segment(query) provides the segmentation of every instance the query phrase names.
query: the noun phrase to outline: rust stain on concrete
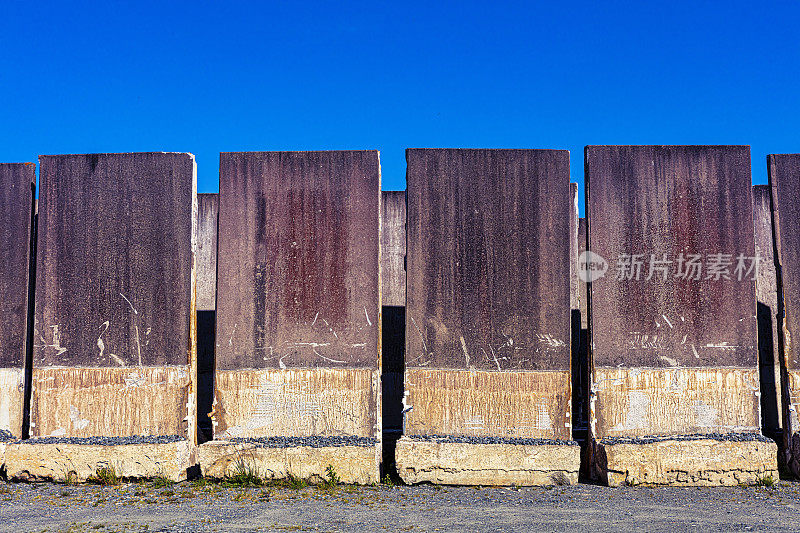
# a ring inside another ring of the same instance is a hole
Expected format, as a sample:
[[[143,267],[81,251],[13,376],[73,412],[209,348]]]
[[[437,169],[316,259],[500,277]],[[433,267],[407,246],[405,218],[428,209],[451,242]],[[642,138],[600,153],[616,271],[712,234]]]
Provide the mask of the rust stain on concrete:
[[[759,374],[756,368],[682,368],[665,369],[643,368],[594,368],[592,394],[596,401],[594,413],[597,434],[605,436],[678,435],[698,433],[760,432],[759,422],[754,416],[759,407]]]
[[[3,311],[0,317],[0,430],[10,431],[16,438],[22,435],[22,408],[24,389],[21,382],[24,369],[27,344],[26,335],[28,324],[28,283],[31,224],[35,183],[35,165],[31,163],[0,163],[0,261],[0,302]]]
[[[212,311],[216,309],[217,244],[218,195],[214,193],[197,194],[198,203],[197,220],[198,229],[197,234],[198,238],[197,255],[197,311]]]
[[[215,438],[282,436],[358,436],[375,438],[378,431],[375,420],[380,382],[377,369],[317,369],[304,369],[218,370],[216,374],[216,390],[214,410],[211,414]]]
[[[406,306],[406,272],[405,268],[406,250],[406,191],[382,191],[382,229],[381,252],[382,306]]]
[[[71,437],[157,435],[186,435],[187,404],[190,396],[190,366],[170,366],[164,367],[97,368],[77,368],[55,367],[34,369],[31,421],[31,436],[66,436]]]
[[[518,438],[529,438],[571,439],[570,387],[571,377],[568,371],[497,372],[414,368],[407,370],[405,375],[406,403],[405,435],[441,434],[452,435],[499,436]]]
[[[590,410],[592,435],[598,438],[611,435],[644,435],[723,431],[759,431],[759,415],[756,324],[755,271],[744,272],[740,280],[735,271],[738,259],[755,257],[753,228],[749,146],[590,146],[586,148],[589,250],[603,257],[611,267],[606,275],[590,284],[590,344],[593,373],[592,396]],[[711,277],[706,270],[712,254],[727,254],[731,261],[727,276]],[[639,279],[631,279],[631,269],[620,271],[621,260],[637,255],[644,260]],[[678,276],[689,267],[680,260],[696,254],[705,265],[699,275]],[[650,273],[651,253],[665,269]]]

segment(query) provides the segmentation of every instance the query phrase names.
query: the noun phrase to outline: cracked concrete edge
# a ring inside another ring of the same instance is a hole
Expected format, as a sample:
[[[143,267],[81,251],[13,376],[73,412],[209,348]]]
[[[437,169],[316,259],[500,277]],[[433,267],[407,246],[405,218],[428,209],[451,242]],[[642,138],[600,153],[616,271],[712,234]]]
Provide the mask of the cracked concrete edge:
[[[374,446],[338,446],[322,447],[298,446],[279,448],[262,447],[252,444],[215,440],[200,445],[197,449],[197,458],[202,476],[214,479],[222,479],[240,472],[250,472],[264,479],[282,479],[291,476],[305,480],[318,481],[326,479],[328,466],[332,468],[342,483],[367,485],[380,482],[381,443]]]
[[[165,477],[173,481],[182,481],[187,479],[189,469],[195,465],[194,448],[187,440],[172,443],[148,444],[131,444],[112,446],[69,444],[44,444],[16,443],[4,445],[3,459],[7,478],[20,481],[46,480],[83,482],[96,475],[100,468],[112,468],[117,477],[127,479]]]
[[[572,445],[475,444],[446,442],[418,441],[403,437],[396,442],[396,462],[398,473],[404,482],[411,484],[426,482],[451,485],[480,485],[501,486],[505,485],[536,486],[569,485],[577,483],[580,464],[580,447]]]
[[[591,443],[592,478],[612,487],[624,485],[664,486],[720,486],[753,485],[778,481],[777,446],[774,442],[749,441],[743,442],[719,441],[711,439],[690,441],[668,440],[645,444],[609,444]]]

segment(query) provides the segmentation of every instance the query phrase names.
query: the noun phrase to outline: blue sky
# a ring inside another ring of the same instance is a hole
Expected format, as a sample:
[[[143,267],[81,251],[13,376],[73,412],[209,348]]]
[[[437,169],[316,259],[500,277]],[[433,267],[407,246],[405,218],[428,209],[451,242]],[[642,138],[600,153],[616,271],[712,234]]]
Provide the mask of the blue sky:
[[[558,148],[571,150],[572,181],[583,182],[583,146],[589,144],[751,144],[754,183],[766,182],[766,153],[800,152],[800,16],[800,3],[702,2],[623,3],[619,2],[423,2],[361,3],[273,2],[27,2],[4,0],[0,5],[0,162],[35,161],[39,154],[135,151],[188,151],[197,155],[199,192],[217,191],[219,151],[316,149],[380,149],[385,190],[404,188],[406,147]]]

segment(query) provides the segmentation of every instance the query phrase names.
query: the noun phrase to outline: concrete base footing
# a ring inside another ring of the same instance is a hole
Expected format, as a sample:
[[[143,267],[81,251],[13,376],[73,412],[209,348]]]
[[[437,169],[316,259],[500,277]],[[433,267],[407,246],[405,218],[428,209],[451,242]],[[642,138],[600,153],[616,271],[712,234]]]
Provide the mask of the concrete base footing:
[[[266,447],[255,444],[215,440],[200,445],[197,449],[197,457],[203,477],[221,479],[241,473],[249,472],[266,479],[281,479],[291,476],[306,480],[321,481],[327,478],[327,470],[330,465],[342,483],[353,484],[370,484],[379,482],[380,445],[366,446],[336,446],[314,447],[308,446]]]
[[[112,469],[116,478],[144,478],[165,477],[174,481],[181,481],[187,479],[187,470],[194,465],[193,448],[188,441],[152,444],[129,444],[109,446],[65,443],[55,444],[45,444],[26,441],[21,443],[6,444],[4,455],[5,468],[8,479],[23,481],[44,480],[82,482],[97,476],[100,469]]]
[[[411,484],[424,482],[452,485],[481,485],[498,486],[502,485],[535,486],[565,485],[577,483],[580,464],[580,447],[575,444],[550,444],[536,445],[514,444],[481,444],[419,440],[403,437],[396,442],[396,463],[398,473],[404,482]]]
[[[609,486],[634,485],[707,486],[743,485],[755,485],[770,480],[777,482],[779,478],[777,463],[777,445],[771,441],[735,441],[708,439],[686,440],[666,439],[648,443],[630,443],[624,442],[612,443],[594,442],[591,449],[592,455],[591,461],[592,477]]]

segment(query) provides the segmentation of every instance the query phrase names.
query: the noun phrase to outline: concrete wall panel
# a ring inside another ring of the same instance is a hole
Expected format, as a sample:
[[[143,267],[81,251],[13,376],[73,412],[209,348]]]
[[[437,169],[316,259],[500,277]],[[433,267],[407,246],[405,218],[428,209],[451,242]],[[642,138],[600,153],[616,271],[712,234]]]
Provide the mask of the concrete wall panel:
[[[0,235],[3,245],[0,249],[0,301],[3,311],[0,321],[0,430],[8,431],[17,438],[22,435],[22,421],[26,343],[28,320],[28,283],[31,218],[35,181],[35,165],[31,163],[0,164]]]
[[[412,407],[406,414],[406,434],[512,435],[568,439],[570,435],[570,222],[569,153],[555,150],[482,150],[417,149],[407,151],[408,219],[406,349],[406,404]]]
[[[183,153],[139,153],[42,156],[40,181],[32,415],[32,435],[116,436],[184,433],[193,371],[195,343],[194,263],[196,247],[196,183],[194,157]],[[164,383],[158,374],[169,373],[169,394],[154,385]],[[109,418],[109,413],[125,411],[139,415]],[[71,406],[58,407],[69,397]],[[147,411],[165,416],[146,416]]]
[[[595,436],[702,433],[716,431],[759,431],[759,418],[756,331],[755,272],[736,271],[740,255],[745,268],[753,264],[754,248],[749,146],[591,146],[586,148],[589,249],[609,262],[608,273],[591,284],[590,307],[591,359],[593,363],[592,429]],[[695,255],[701,266],[689,268],[689,257]],[[637,280],[635,265],[641,261],[640,272]],[[626,376],[608,376],[622,371]]]

